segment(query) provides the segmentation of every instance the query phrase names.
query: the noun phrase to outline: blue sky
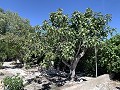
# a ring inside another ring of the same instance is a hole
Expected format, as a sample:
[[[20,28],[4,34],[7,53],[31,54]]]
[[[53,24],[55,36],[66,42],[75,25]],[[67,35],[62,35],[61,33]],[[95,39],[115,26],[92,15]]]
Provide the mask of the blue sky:
[[[31,23],[32,26],[33,24],[33,26],[38,24],[41,25],[43,21],[49,18],[49,16],[50,12],[54,12],[55,11],[59,8],[61,8],[65,11],[63,12],[70,15],[73,11],[78,10],[82,12],[84,12],[87,7],[88,9],[88,7],[92,9],[97,12],[102,12],[104,14],[112,14],[112,22],[110,24],[111,27],[117,28],[118,33],[120,33],[120,0],[0,0],[0,8],[3,8],[5,10],[9,10],[15,12],[17,12],[21,17],[29,19]]]

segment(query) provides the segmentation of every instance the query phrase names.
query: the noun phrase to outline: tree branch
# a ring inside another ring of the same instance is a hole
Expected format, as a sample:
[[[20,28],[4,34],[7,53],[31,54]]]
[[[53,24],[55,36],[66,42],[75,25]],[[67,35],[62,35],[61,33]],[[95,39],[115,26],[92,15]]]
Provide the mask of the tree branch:
[[[83,57],[85,53],[86,49],[84,49],[83,52],[82,51],[76,59],[75,57],[75,60],[72,65],[72,68],[75,69],[81,57]]]
[[[75,56],[76,58],[78,56],[80,49],[80,44],[77,52]]]
[[[81,47],[81,43],[80,41],[78,50],[75,56],[76,58],[78,55]]]
[[[79,59],[84,56],[85,53],[87,49],[84,49],[83,52],[80,53],[78,57]]]
[[[70,68],[71,68],[71,67],[68,63],[63,60],[62,61],[63,63]]]

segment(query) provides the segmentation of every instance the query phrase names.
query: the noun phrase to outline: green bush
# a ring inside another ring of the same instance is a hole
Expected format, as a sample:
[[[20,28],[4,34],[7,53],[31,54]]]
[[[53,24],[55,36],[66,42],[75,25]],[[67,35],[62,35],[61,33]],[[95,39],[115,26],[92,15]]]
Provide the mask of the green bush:
[[[23,80],[17,75],[18,76],[8,77],[10,76],[5,77],[3,81],[4,85],[4,90],[23,90]]]

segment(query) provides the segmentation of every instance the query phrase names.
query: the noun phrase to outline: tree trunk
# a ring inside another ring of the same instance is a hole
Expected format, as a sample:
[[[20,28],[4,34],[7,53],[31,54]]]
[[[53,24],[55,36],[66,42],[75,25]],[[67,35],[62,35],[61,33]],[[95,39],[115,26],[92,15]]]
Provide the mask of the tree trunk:
[[[74,81],[75,75],[75,69],[70,69],[70,73],[71,77],[70,75],[71,81]]]
[[[62,61],[67,67],[68,65],[68,67],[70,70],[70,75],[71,81],[74,81],[75,75],[75,70],[80,59],[84,56],[86,49],[84,49],[83,52],[82,52],[78,55],[76,55],[74,59],[73,61],[72,59],[70,64],[72,65],[70,65],[66,62],[63,60]],[[78,53],[77,52],[77,54],[78,54]]]
[[[71,74],[70,78],[71,76],[71,81],[74,81],[75,75],[75,70],[79,61],[79,58],[76,58],[71,66],[70,71],[70,76]]]

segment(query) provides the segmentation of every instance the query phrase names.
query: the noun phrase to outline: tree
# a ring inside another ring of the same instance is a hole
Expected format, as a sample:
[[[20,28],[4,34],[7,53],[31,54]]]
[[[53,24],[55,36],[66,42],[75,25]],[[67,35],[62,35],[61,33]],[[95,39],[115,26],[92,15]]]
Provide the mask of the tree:
[[[48,53],[51,55],[45,54],[49,56],[48,58],[54,59],[55,57],[59,57],[65,65],[69,67],[71,76],[72,81],[73,80],[75,75],[75,70],[78,63],[85,54],[86,53],[88,48],[97,45],[107,37],[110,32],[111,34],[114,29],[113,29],[108,26],[108,22],[111,21],[111,16],[107,14],[105,15],[103,15],[100,13],[93,12],[90,8],[86,9],[85,13],[82,13],[78,11],[73,12],[71,16],[69,17],[68,15],[64,15],[61,9],[57,9],[59,10],[50,14],[50,17],[48,21],[44,21],[43,25],[42,26],[42,31],[43,29],[45,33],[44,38],[45,42],[44,46],[46,53]],[[51,58],[52,57],[54,58]],[[71,63],[68,63],[69,62]]]
[[[120,35],[116,35],[114,36],[108,40],[107,40],[103,46],[99,51],[99,53],[98,51],[99,57],[97,57],[101,60],[99,61],[102,67],[105,67],[108,73],[115,72],[116,73],[120,72],[120,51],[119,53],[120,49]]]
[[[41,49],[40,48],[40,31],[38,32],[35,30],[37,29],[39,30],[38,26],[34,27],[33,28],[30,24],[29,20],[22,18],[16,13],[8,11],[3,11],[5,10],[0,9],[0,49],[1,53],[0,51],[0,56],[2,60],[5,59],[11,59],[9,58],[19,59],[21,61],[27,62],[33,54],[38,55]]]
[[[22,18],[16,13],[8,11],[4,11],[3,9],[0,9],[0,57],[1,61],[5,60],[6,59],[19,59],[19,60],[24,62],[27,63],[34,61],[32,58],[32,56],[36,57],[40,57],[42,52],[43,52],[42,45],[43,47],[41,40],[42,42],[42,37],[41,39],[42,34],[41,31],[40,26],[37,25],[34,27],[31,26],[29,20]]]
[[[114,73],[112,72],[116,73],[120,73],[120,51],[119,53],[120,47],[120,35],[118,35],[120,34],[116,35],[107,40],[106,40],[99,46],[98,51],[98,72],[99,70],[98,75],[100,75],[106,73]],[[95,60],[94,53],[94,49],[92,50],[89,51],[91,52],[87,52],[89,56],[87,56],[83,59],[86,61],[83,61],[81,65],[83,65],[84,71],[85,72],[90,75],[95,75],[95,64],[94,66],[95,61],[94,58]]]

